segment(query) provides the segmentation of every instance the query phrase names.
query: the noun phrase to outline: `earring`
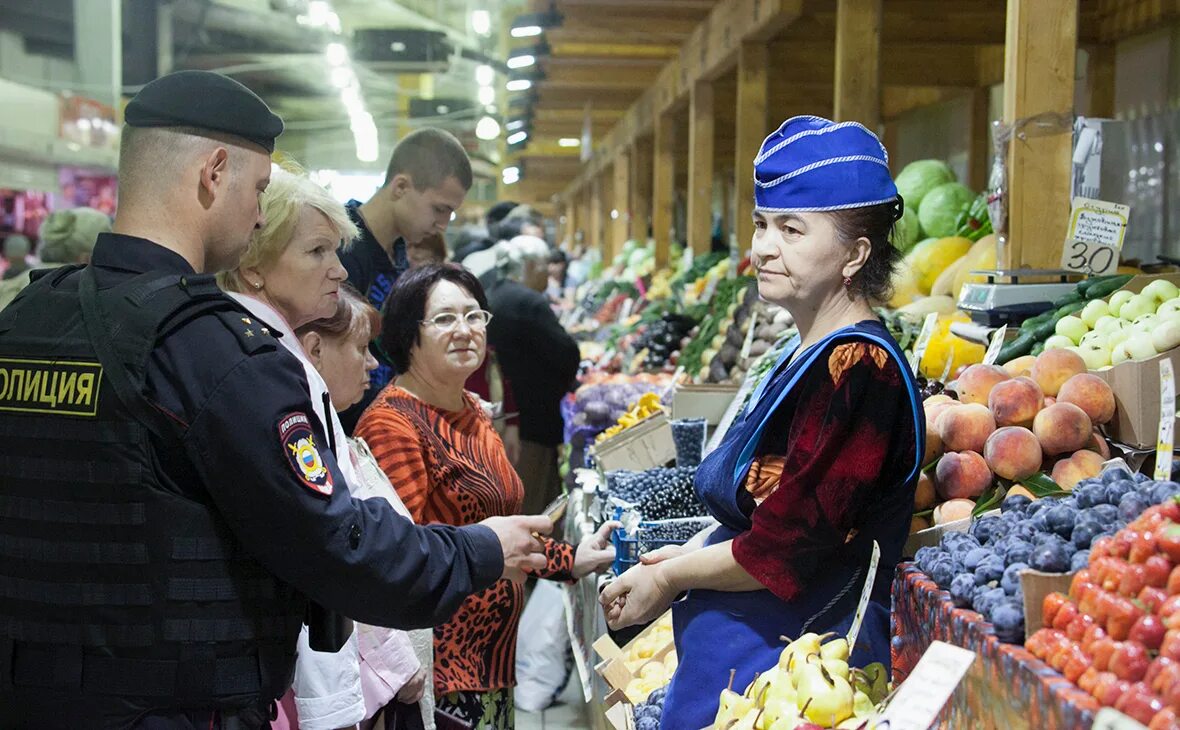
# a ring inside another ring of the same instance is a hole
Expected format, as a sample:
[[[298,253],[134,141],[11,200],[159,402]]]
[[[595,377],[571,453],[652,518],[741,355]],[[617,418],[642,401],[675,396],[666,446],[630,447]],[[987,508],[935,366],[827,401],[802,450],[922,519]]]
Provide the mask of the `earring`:
[[[851,286],[852,281],[850,277],[846,276],[843,279],[843,285],[847,288]]]
[[[256,282],[252,284],[255,288],[260,290],[263,286],[263,282]]]

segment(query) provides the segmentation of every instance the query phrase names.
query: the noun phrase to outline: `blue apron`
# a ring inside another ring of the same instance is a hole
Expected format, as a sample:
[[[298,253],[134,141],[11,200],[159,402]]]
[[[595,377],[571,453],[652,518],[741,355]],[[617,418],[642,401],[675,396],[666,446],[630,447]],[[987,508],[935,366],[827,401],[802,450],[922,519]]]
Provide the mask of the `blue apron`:
[[[701,464],[695,478],[696,493],[721,525],[712,534],[707,544],[725,542],[750,529],[751,521],[738,504],[738,496],[768,420],[833,341],[870,342],[882,346],[898,363],[910,396],[917,442],[914,464],[904,483],[886,491],[855,538],[822,573],[814,575],[802,595],[786,603],[768,590],[737,592],[693,590],[673,605],[673,622],[679,666],[668,689],[660,727],[672,730],[696,730],[710,726],[717,712],[720,692],[728,683],[731,670],[736,670],[733,686],[740,693],[757,674],[775,665],[784,646],[781,636],[795,638],[806,632],[847,634],[864,584],[873,540],[880,544],[881,556],[872,595],[851,660],[853,667],[878,661],[890,666],[890,590],[893,574],[909,530],[916,480],[924,448],[925,424],[919,393],[904,354],[880,322],[867,321],[839,330],[806,350],[791,365],[785,365],[798,347],[798,339],[792,342],[720,444]]]

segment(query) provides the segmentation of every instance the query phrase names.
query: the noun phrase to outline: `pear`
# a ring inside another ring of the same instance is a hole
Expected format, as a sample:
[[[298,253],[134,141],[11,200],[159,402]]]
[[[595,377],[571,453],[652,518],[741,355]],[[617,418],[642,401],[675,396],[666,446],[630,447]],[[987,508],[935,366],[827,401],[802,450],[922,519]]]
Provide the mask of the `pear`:
[[[762,717],[763,710],[752,707],[742,715],[738,721],[730,726],[735,730],[757,730],[755,729],[764,730],[764,726],[760,725]]]
[[[789,702],[785,701],[768,703],[762,719],[766,724],[767,730],[793,730],[800,721],[801,717],[792,698]]]
[[[878,704],[885,699],[890,690],[888,682],[887,671],[884,665],[880,662],[875,662],[866,666],[863,670],[871,685],[871,691],[866,693],[873,700],[874,704]]]
[[[847,638],[839,637],[821,645],[820,651],[821,657],[825,660],[836,659],[847,662],[851,653]]]
[[[868,727],[868,719],[863,717],[855,716],[847,719],[835,726],[837,730],[860,730]]]
[[[859,691],[854,691],[853,706],[853,713],[855,717],[862,718],[867,717],[873,713],[875,708],[875,704],[871,699],[869,695]]]
[[[824,667],[832,676],[841,678],[848,682],[851,669],[846,661],[838,659],[825,659],[821,662]]]
[[[791,658],[797,656],[801,658],[813,653],[819,653],[822,642],[832,634],[819,635],[814,633],[805,633],[797,639],[789,643],[780,655],[779,666],[790,672],[799,660],[791,661]]]
[[[754,705],[754,700],[732,691],[732,684],[737,670],[731,670],[729,686],[720,693],[719,709],[714,722],[714,727],[724,728],[744,717]]]
[[[805,718],[813,722],[830,726],[838,723],[852,715],[854,694],[851,685],[842,678],[832,676],[821,663],[809,662],[801,666],[796,702]]]
[[[790,682],[784,682],[768,686],[766,694],[763,698],[763,706],[766,711],[766,720],[768,724],[773,724],[779,717],[791,716],[798,720],[798,714],[796,704],[796,693]]]
[[[754,699],[757,707],[765,707],[765,703],[769,699],[772,686],[783,684],[790,686],[790,682],[785,672],[776,665],[768,671],[758,675],[747,690],[746,696]]]

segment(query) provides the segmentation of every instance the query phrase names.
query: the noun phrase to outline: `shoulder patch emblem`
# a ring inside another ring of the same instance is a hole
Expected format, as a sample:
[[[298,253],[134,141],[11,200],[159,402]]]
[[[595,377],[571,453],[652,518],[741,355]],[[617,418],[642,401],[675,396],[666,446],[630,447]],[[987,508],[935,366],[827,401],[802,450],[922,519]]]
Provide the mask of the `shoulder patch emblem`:
[[[308,488],[320,496],[330,496],[334,490],[331,474],[322,459],[318,450],[308,416],[303,413],[297,412],[284,415],[279,421],[279,441],[285,457],[299,479]]]

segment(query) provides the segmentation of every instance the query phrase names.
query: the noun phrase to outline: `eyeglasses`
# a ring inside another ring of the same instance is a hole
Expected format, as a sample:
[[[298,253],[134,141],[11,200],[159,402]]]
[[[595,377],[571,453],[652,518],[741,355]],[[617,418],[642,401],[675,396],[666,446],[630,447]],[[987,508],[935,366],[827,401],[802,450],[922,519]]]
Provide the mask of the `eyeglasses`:
[[[449,312],[440,313],[429,319],[420,321],[424,324],[431,324],[443,332],[450,332],[457,328],[461,319],[471,330],[484,330],[493,317],[492,313],[485,310],[473,310],[461,315]]]

